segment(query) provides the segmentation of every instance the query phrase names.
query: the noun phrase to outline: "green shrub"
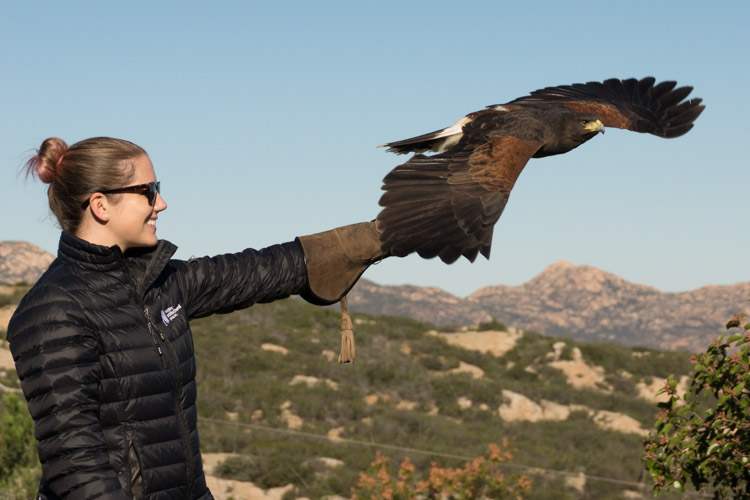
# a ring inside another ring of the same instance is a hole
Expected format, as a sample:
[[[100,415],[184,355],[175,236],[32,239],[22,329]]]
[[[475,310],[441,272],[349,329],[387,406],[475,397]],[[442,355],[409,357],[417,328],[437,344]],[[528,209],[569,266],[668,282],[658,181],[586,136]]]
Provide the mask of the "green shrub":
[[[433,371],[446,371],[459,367],[459,360],[453,357],[449,358],[442,356],[437,357],[429,356],[423,356],[419,358],[420,364],[428,370]]]
[[[626,349],[619,345],[610,343],[584,343],[576,342],[582,353],[583,357],[587,362],[601,366],[608,372],[614,373],[620,370],[624,370],[636,376],[643,375],[666,378],[670,375],[681,375],[690,373],[690,354],[684,351],[668,352],[662,352],[646,348]]]
[[[22,399],[11,393],[5,393],[2,398],[0,406],[0,498],[19,499],[33,498],[41,477],[41,469],[38,459],[36,444],[33,434],[33,422]]]
[[[504,332],[507,331],[507,326],[493,317],[490,322],[484,322],[479,324],[476,331],[500,331]]]
[[[12,287],[14,289],[8,294],[0,294],[0,307],[8,305],[13,305],[18,304],[22,297],[27,293],[30,288],[29,285],[20,284]]]
[[[671,376],[663,390],[670,396],[669,401],[659,404],[660,409],[655,425],[656,432],[646,440],[643,458],[653,478],[655,493],[671,489],[683,491],[689,483],[699,491],[710,485],[713,489],[713,498],[750,498],[750,355],[750,325],[742,313],[727,324],[727,329],[735,331],[727,337],[723,335],[710,344],[706,352],[693,356],[694,372],[689,390],[682,396],[676,392],[677,380]]]
[[[216,468],[216,472],[221,477],[230,477],[234,479],[253,482],[257,486],[264,489],[283,486],[291,483],[296,485],[300,482],[311,481],[314,473],[313,468],[305,464],[297,443],[289,443],[279,442],[272,447],[264,448],[258,448],[254,456],[230,457]]]

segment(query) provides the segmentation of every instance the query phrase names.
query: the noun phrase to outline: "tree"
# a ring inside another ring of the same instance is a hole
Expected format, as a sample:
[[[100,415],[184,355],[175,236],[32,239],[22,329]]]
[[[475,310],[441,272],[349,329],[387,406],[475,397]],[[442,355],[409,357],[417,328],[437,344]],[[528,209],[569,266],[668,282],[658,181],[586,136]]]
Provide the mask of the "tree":
[[[750,498],[750,355],[750,326],[744,314],[738,314],[726,325],[730,333],[714,340],[704,353],[694,355],[690,360],[694,365],[694,372],[689,389],[682,397],[676,391],[677,381],[671,376],[662,390],[670,397],[669,401],[661,403],[655,426],[656,433],[646,438],[643,459],[653,478],[655,495],[663,490],[676,489],[682,492],[689,482],[698,490],[711,485],[714,499],[731,498]]]
[[[490,445],[485,455],[478,457],[460,468],[442,468],[433,463],[426,479],[420,480],[414,466],[407,456],[394,476],[389,458],[378,452],[367,473],[361,471],[359,481],[353,490],[352,500],[374,499],[405,500],[417,498],[425,500],[520,499],[524,498],[524,493],[530,489],[530,480],[524,476],[514,476],[506,477],[501,470],[502,464],[511,458],[511,454],[507,449],[507,442],[503,442],[505,452],[496,444]]]
[[[507,326],[503,323],[496,319],[497,318],[492,317],[491,321],[487,322],[480,323],[477,328],[478,331],[500,331],[504,332],[507,331]]]

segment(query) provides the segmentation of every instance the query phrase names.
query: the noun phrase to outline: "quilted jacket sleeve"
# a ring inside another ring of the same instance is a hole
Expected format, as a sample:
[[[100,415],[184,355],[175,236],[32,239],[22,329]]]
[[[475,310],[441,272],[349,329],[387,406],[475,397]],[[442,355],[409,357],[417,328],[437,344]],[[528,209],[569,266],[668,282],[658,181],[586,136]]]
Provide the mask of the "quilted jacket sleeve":
[[[247,249],[239,253],[192,259],[183,263],[179,277],[189,318],[196,318],[218,313],[224,313],[248,307],[255,303],[268,302],[300,293],[307,286],[307,273],[303,252],[298,242],[294,241],[259,250]]]
[[[34,431],[38,444],[39,456],[46,482],[57,495],[65,499],[126,499],[120,483],[110,464],[101,426],[98,417],[101,369],[96,338],[86,326],[85,320],[75,312],[81,309],[61,291],[45,289],[30,292],[21,302],[8,327],[8,338],[22,388],[34,421]]]

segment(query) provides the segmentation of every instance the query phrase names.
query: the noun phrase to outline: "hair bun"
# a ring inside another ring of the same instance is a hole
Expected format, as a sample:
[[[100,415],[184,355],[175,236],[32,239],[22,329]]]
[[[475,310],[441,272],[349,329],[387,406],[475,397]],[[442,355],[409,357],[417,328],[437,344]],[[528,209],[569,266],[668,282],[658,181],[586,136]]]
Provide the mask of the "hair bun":
[[[67,144],[61,139],[53,137],[45,140],[37,151],[36,155],[29,159],[26,165],[27,174],[36,175],[42,182],[47,184],[51,183],[61,167],[61,165],[68,148]]]
[[[55,169],[50,168],[50,165],[46,162],[41,161],[36,163],[36,173],[38,178],[44,183],[48,184],[52,182],[54,178],[57,165],[56,164]],[[62,159],[62,156],[59,158]]]

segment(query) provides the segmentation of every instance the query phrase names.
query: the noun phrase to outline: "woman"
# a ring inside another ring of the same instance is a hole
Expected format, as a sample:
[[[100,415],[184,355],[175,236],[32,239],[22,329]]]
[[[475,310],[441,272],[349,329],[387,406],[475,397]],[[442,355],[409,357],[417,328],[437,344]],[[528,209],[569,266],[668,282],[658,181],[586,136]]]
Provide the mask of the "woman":
[[[8,339],[34,424],[43,475],[37,499],[210,499],[202,467],[197,430],[195,363],[189,320],[298,294],[316,304],[330,304],[343,297],[370,263],[382,258],[378,232],[372,223],[356,224],[263,249],[185,261],[171,259],[177,247],[156,237],[158,214],[168,207],[160,193],[160,184],[145,150],[127,141],[103,137],[84,140],[69,147],[58,138],[47,139],[27,165],[28,172],[49,184],[48,201],[62,228],[57,259],[22,300],[8,326]]]

